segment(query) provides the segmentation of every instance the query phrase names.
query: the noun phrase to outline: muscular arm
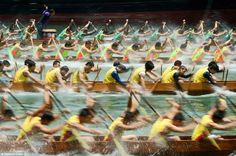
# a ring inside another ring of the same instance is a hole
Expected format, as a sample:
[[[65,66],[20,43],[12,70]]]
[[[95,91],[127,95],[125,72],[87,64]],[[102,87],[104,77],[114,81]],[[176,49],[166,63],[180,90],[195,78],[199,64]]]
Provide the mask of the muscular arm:
[[[118,83],[123,86],[125,86],[127,85],[123,82],[121,80],[117,72],[113,71],[111,75],[112,75],[112,76],[116,81]]]
[[[143,122],[136,122],[138,123],[134,123],[129,125],[122,124],[118,124],[117,126],[126,130],[134,130],[142,127],[147,123]]]
[[[99,131],[92,129],[86,127],[80,124],[73,124],[73,127],[81,131],[93,134],[97,135],[101,135],[102,133]]]
[[[39,80],[35,78],[28,72],[24,72],[23,74],[31,79],[32,81],[41,85],[43,85]]]
[[[177,89],[181,91],[183,91],[183,90],[179,82],[179,73],[176,72],[173,76],[174,77],[174,81]]]
[[[61,125],[57,127],[53,128],[48,128],[44,126],[41,124],[37,124],[33,127],[37,128],[42,132],[46,134],[50,134],[48,135],[56,133],[57,131],[61,130],[64,125],[64,124]]]
[[[203,75],[205,79],[206,78],[211,84],[216,85],[215,81],[212,77],[209,72],[205,72]]]
[[[215,123],[214,122],[210,123],[210,127],[211,125],[214,129],[221,130],[225,130],[235,127],[236,123],[235,121],[233,122],[222,125]]]
[[[178,127],[172,124],[170,124],[166,127],[170,130],[176,132],[183,132],[188,131],[192,129],[193,129],[195,124],[190,124],[186,126],[182,127]]]

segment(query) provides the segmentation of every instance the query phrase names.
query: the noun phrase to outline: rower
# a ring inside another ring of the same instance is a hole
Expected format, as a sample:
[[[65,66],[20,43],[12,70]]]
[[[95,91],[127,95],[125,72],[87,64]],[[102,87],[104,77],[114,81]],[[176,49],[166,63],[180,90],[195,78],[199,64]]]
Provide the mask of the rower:
[[[176,35],[179,36],[184,36],[188,34],[189,33],[188,28],[186,24],[186,20],[184,18],[181,26],[181,27],[176,30]]]
[[[209,112],[205,115],[204,115],[199,123],[193,132],[192,136],[192,140],[197,141],[209,140],[212,142],[211,138],[212,139],[216,138],[223,139],[219,136],[211,135],[211,131],[214,129],[221,130],[226,130],[235,127],[236,123],[235,116],[233,120],[232,121],[232,117],[227,119],[225,117],[227,105],[226,101],[224,99],[220,98],[214,107],[213,106]],[[218,124],[223,121],[229,122],[225,124]]]
[[[74,72],[73,73],[71,77],[72,78],[71,83],[72,81],[72,85],[77,85],[82,83],[82,84],[86,86],[86,88],[91,89],[92,87],[90,82],[88,82],[88,74],[91,72],[98,72],[96,71],[100,70],[100,68],[94,67],[94,62],[92,61],[87,62],[84,66],[83,66],[79,68],[79,69]]]
[[[87,124],[96,123],[94,120],[95,114],[96,113],[94,109],[92,108],[82,108],[78,114],[79,115],[75,115],[69,118],[66,125],[62,128],[61,134],[60,141],[65,142],[71,141],[75,141],[77,136],[73,133],[73,129],[97,135],[102,135],[103,133],[103,132],[93,129],[87,127],[83,124]],[[94,141],[93,137],[88,137],[90,136],[84,137],[85,136],[80,136],[81,139],[84,139],[88,141]]]
[[[139,128],[143,127],[148,123],[146,122],[150,122],[150,121],[149,117],[139,115],[138,106],[137,100],[132,96],[130,96],[129,99],[127,107],[125,111],[121,116],[116,118],[111,124],[108,129],[109,129],[109,133],[104,137],[104,141],[111,141],[113,137],[116,139],[124,141],[133,140],[137,140],[137,139],[136,135],[124,135],[125,130],[126,131],[135,130]]]
[[[27,48],[27,45],[25,41],[21,41],[17,43],[11,48],[11,51],[12,55],[15,59],[15,57],[19,58],[21,55],[21,51],[27,51],[31,49],[31,48],[29,45]]]
[[[167,140],[174,140],[178,141],[181,139],[177,136],[175,136],[169,137],[167,136],[171,131],[176,132],[185,132],[190,130],[194,128],[194,124],[190,124],[185,126],[183,126],[183,121],[185,120],[183,114],[182,114],[180,109],[180,105],[177,103],[172,99],[166,99],[169,104],[171,104],[171,108],[169,112],[168,112],[164,115],[158,118],[154,124],[153,125],[150,132],[148,141],[149,140],[152,141],[157,141],[162,139]]]
[[[44,65],[41,65],[39,70],[36,70],[36,63],[33,61],[29,59],[27,59],[26,61],[25,59],[24,65],[26,65],[18,69],[14,77],[14,78],[13,82],[16,83],[28,83],[30,79],[31,80],[36,83],[41,84],[39,85],[43,86],[43,83],[32,75],[32,73],[40,74],[44,68]]]
[[[50,45],[50,48],[49,45],[48,41],[43,41],[42,44],[41,44],[37,47],[36,56],[36,57],[40,59],[44,58],[43,53],[44,52],[51,52],[56,50],[54,46],[52,49]]]
[[[35,24],[35,19],[32,19],[29,24],[25,29],[25,33],[23,37],[24,40],[30,40],[34,37],[32,37],[34,33],[35,35],[37,31]]]
[[[165,77],[167,73],[168,73],[174,70],[178,70],[182,64],[183,63],[179,60],[177,60],[175,61],[173,66],[170,66],[166,68],[162,75],[162,77]]]
[[[138,34],[136,35],[141,36],[143,36],[144,37],[151,34],[151,26],[147,23],[149,23],[149,21],[145,21],[145,23],[140,29],[139,27]]]
[[[120,73],[128,72],[126,71],[128,70],[124,65],[120,64],[121,65],[114,66],[109,69],[106,73],[103,81],[104,84],[113,84],[117,83],[121,85],[121,86],[128,87],[128,85],[121,81],[120,77],[119,76]]]
[[[64,45],[65,46],[63,46],[60,48],[60,52],[63,58],[72,58],[70,56],[70,52],[68,51],[76,51],[77,50],[77,46],[76,45],[77,41],[75,40],[67,40]],[[60,58],[59,55],[56,55],[56,59],[59,59]]]
[[[164,61],[160,59],[159,58],[160,53],[162,53],[167,52],[164,50],[167,44],[167,41],[171,42],[170,41],[169,37],[168,39],[167,37],[163,43],[159,42],[159,41],[155,43],[155,45],[150,48],[147,52],[147,54],[145,60],[156,60],[162,62]]]
[[[209,63],[207,67],[203,67],[198,70],[194,75],[193,78],[193,82],[196,83],[210,82],[212,84],[216,85],[216,77],[215,79],[212,75],[218,72],[220,72],[223,70],[219,70],[219,68],[216,62],[213,61]]]
[[[123,52],[120,51],[118,47],[120,43],[119,42],[115,42],[113,43],[109,46],[104,49],[101,54],[101,60],[112,60],[113,56],[113,54],[123,55]]]
[[[158,35],[163,36],[165,36],[170,35],[170,31],[166,25],[166,23],[167,22],[163,21],[160,23],[162,24],[159,29],[158,31]]]
[[[194,27],[192,32],[191,33],[195,35],[203,35],[204,33],[204,21],[203,20],[199,20],[199,23]]]
[[[85,36],[88,36],[93,34],[97,31],[97,27],[96,29],[95,27],[92,23],[91,21],[87,21],[89,22],[83,27],[82,28],[78,27],[77,30],[78,33],[76,35],[76,39],[79,39],[81,42]],[[92,30],[89,29],[92,28]]]
[[[25,120],[22,126],[21,127],[20,125],[21,129],[17,138],[16,141],[22,141],[26,139],[29,139],[35,141],[39,141],[45,138],[41,135],[44,134],[51,135],[61,130],[64,125],[64,124],[54,128],[47,128],[46,126],[50,124],[53,120],[54,122],[54,117],[52,113],[48,111],[45,111],[42,115],[41,117],[37,116],[28,116]]]
[[[67,73],[69,72],[69,68],[67,66],[63,66],[60,68],[55,68],[51,70],[46,73],[45,80],[46,84],[55,84],[55,83],[57,84],[58,83],[64,87],[66,87],[66,79],[63,78],[67,75],[68,75]],[[66,77],[69,78],[69,77],[70,76]]]
[[[92,46],[92,42],[90,41],[86,41],[79,51],[78,50],[77,59],[79,59],[79,60],[84,58],[88,59],[92,57],[92,54],[96,53],[98,49],[94,49],[93,51]]]
[[[103,32],[105,35],[109,35],[114,34],[114,26],[111,19],[109,19],[108,22],[106,22],[104,27],[102,28]]]
[[[123,55],[124,55],[123,57],[123,61],[129,61],[129,54],[135,54],[135,52],[139,52],[137,51],[142,52],[147,51],[147,48],[145,49],[143,49],[145,45],[147,46],[147,41],[145,40],[144,42],[140,43],[136,43],[132,44],[129,46],[125,48]],[[139,57],[140,59],[140,56]]]
[[[191,43],[189,42],[191,41],[187,40],[182,44],[181,43],[180,47],[174,49],[171,53],[169,59],[169,61],[174,62],[172,61],[176,61],[177,57],[180,53],[184,54],[188,45]]]
[[[147,61],[145,64],[145,66],[142,66],[134,70],[133,74],[131,76],[130,81],[132,85],[137,85],[137,84],[142,86],[143,89],[146,89],[145,81],[145,77],[147,77],[153,81],[155,82],[160,77],[155,73],[153,71],[154,67],[155,67],[152,61]]]
[[[181,86],[180,83],[181,83],[187,78],[191,77],[193,75],[192,73],[185,75],[185,72],[187,72],[187,68],[184,66],[182,64],[178,70],[174,70],[168,73],[163,77],[162,78],[162,83],[175,83],[176,86],[178,90],[183,91]]]

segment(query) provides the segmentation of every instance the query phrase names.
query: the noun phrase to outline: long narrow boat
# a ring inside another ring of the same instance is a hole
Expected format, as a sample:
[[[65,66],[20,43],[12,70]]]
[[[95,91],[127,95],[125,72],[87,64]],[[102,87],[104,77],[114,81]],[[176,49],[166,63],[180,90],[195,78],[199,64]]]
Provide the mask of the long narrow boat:
[[[225,156],[233,153],[236,148],[236,136],[224,136],[224,140],[218,140],[216,141],[221,150],[218,149],[209,142],[208,141],[200,142],[191,141],[189,136],[185,136],[181,137],[181,141],[168,141],[165,145],[163,144],[147,141],[147,136],[140,136],[137,141],[127,141],[121,143],[128,154],[137,155],[161,155],[165,156],[167,155],[180,156],[178,155],[185,156],[201,156],[205,155],[210,156]],[[46,154],[56,154],[68,152],[74,152],[81,153],[86,152],[77,141],[69,142],[63,142],[57,141],[59,137],[55,137],[56,141],[52,142],[36,142],[30,141],[31,145],[39,152],[37,153]],[[14,142],[15,136],[8,136],[6,141],[0,141],[0,153],[19,152],[32,152],[32,150],[28,143]],[[96,136],[94,142],[87,142],[90,147],[89,152],[94,153],[105,154],[109,154],[117,150],[115,144],[112,142],[102,141],[103,136]]]
[[[189,95],[200,95],[209,94],[214,92],[214,88],[211,84],[207,83],[194,83],[186,81],[187,82],[182,83],[181,85],[183,89],[183,91],[187,91]],[[146,85],[147,90],[151,91],[155,94],[176,94],[176,89],[175,84],[171,83],[157,83],[156,85],[153,83],[148,81],[147,80]],[[124,92],[125,88],[117,84],[105,84],[101,81],[95,81],[93,87],[90,91],[99,92]],[[9,86],[9,87],[12,91],[33,92],[39,92],[40,90],[39,91],[40,86],[34,83],[14,83]],[[228,90],[236,92],[236,81],[227,81],[227,84],[223,81],[216,82],[220,85],[224,86],[225,85],[226,86]],[[57,91],[60,89],[60,85],[52,84],[50,85],[53,91]],[[79,92],[80,92],[80,86],[78,85],[73,85],[72,87],[74,91]],[[0,86],[0,92],[4,88],[6,88],[5,84]]]

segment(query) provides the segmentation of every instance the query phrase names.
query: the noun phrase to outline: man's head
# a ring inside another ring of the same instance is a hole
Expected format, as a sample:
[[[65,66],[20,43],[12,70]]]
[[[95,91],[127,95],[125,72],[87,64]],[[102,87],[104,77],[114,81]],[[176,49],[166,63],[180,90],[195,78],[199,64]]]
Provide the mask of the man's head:
[[[111,45],[112,49],[117,50],[118,50],[118,48],[119,44],[116,42],[115,42]]]
[[[155,47],[155,49],[157,49],[161,47],[161,42],[156,42]]]
[[[62,66],[60,69],[60,73],[63,77],[64,76],[68,73],[69,69],[67,66]]]
[[[92,45],[91,41],[86,41],[85,43],[85,47],[89,49],[91,48],[91,43]]]
[[[135,51],[139,50],[141,47],[142,46],[138,43],[134,43],[136,44],[133,44],[132,49]]]
[[[218,110],[216,111],[215,111],[212,117],[213,121],[217,123],[217,122],[221,122],[224,117],[225,117],[226,111]]]
[[[26,62],[25,60],[25,63],[28,67],[29,72],[33,72],[34,71],[36,67],[36,63],[35,62],[31,60],[27,60]]]
[[[133,112],[127,110],[126,112],[125,110],[124,118],[124,122],[127,123],[135,121],[140,113],[139,112],[137,109]]]
[[[181,65],[179,69],[179,71],[180,75],[184,75],[184,74],[187,70],[187,68],[185,66]]]
[[[183,122],[185,119],[182,113],[180,112],[179,112],[174,116],[173,120],[173,124],[176,126],[182,126],[183,124]]]
[[[11,66],[10,65],[10,62],[8,60],[4,60],[2,61],[4,66],[7,67]]]
[[[54,119],[54,117],[52,113],[53,112],[48,111],[45,111],[41,117],[41,124],[46,125],[50,124]]]
[[[123,64],[119,64],[121,65],[116,66],[116,69],[118,73],[123,73],[127,71],[126,65],[125,67]]]
[[[115,60],[113,64],[114,68],[115,67],[121,64],[119,60]]]
[[[4,114],[3,114],[5,118],[12,119],[10,118],[15,118],[15,116],[14,112],[10,109],[5,109]]]
[[[53,63],[53,67],[56,68],[60,67],[60,61],[59,60],[55,60]]]
[[[208,65],[208,69],[210,73],[214,74],[218,72],[219,72],[219,67],[215,61],[211,61]]]
[[[182,64],[183,63],[179,60],[177,60],[174,62],[174,66],[180,67]]]
[[[79,114],[80,122],[87,123],[91,122],[91,121],[95,116],[96,113],[94,109],[90,108],[84,108],[80,110]]]
[[[90,61],[86,63],[85,66],[85,72],[88,73],[89,73],[94,66],[94,62],[92,61]]]
[[[146,72],[149,72],[153,70],[155,66],[154,65],[152,61],[147,61],[145,64],[145,68]]]
[[[48,46],[48,42],[47,41],[43,41],[42,43],[42,47],[45,48],[49,47]]]

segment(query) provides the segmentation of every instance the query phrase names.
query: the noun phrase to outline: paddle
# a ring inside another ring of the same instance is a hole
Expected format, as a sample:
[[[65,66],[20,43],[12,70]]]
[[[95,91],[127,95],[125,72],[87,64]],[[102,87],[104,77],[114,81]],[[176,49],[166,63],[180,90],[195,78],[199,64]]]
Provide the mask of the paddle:
[[[118,150],[122,156],[128,156],[128,155],[125,150],[123,146],[121,144],[117,139],[116,136],[113,136],[112,138]],[[114,121],[113,117],[107,112],[106,111],[99,103],[96,104],[98,104],[100,108],[112,122]],[[109,131],[109,128],[106,124],[106,126]]]
[[[49,88],[49,91],[55,99],[57,103],[58,102],[61,106],[61,107],[66,108],[66,107],[57,97]]]
[[[160,117],[161,116],[160,113],[155,110],[153,106],[149,103],[145,97],[141,96],[141,97],[143,100],[148,106],[149,108],[150,106],[150,108],[156,115]],[[141,105],[141,103],[138,99],[136,95],[135,96],[134,92],[131,92],[131,96],[132,94],[136,100],[137,100],[140,105]]]
[[[193,75],[191,75],[188,81],[189,81],[189,82],[188,86],[187,91],[189,91],[192,81],[191,82]],[[194,69],[195,71],[195,65],[197,64],[194,63],[191,73],[193,73]]]
[[[10,92],[8,92],[9,95],[22,107],[25,112],[27,111],[26,107]]]
[[[53,42],[56,47],[57,51],[57,55],[59,56],[60,60],[64,62],[65,61],[61,53],[59,48],[54,39],[52,39]]]
[[[97,72],[97,73],[92,83],[93,83],[93,87],[95,84],[96,80],[98,77],[101,71],[101,70],[100,68]],[[98,68],[98,65],[97,66]]]
[[[186,102],[189,109],[193,112],[194,112],[194,114],[198,117],[200,117],[194,109],[193,106],[192,106],[190,101],[181,93],[183,92],[179,92],[180,95],[182,99]]]
[[[114,118],[102,107],[100,103],[96,102],[96,103],[100,108],[103,113],[113,122],[114,120]]]
[[[227,82],[228,77],[229,69],[227,69],[225,78],[224,85],[225,86]]]

